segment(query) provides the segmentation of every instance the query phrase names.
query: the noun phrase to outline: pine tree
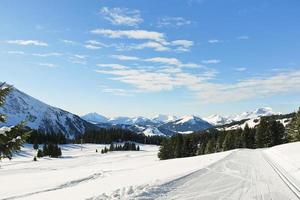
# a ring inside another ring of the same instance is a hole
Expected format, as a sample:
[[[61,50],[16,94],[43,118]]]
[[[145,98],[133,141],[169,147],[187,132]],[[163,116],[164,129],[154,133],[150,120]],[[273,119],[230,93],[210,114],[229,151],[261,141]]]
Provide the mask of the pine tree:
[[[37,153],[37,157],[40,158],[44,156],[43,151],[39,149],[38,149]]]
[[[39,147],[39,145],[36,140],[33,145],[33,149],[37,150]]]
[[[13,152],[18,151],[19,151],[22,145],[25,141],[29,134],[23,131],[24,126],[24,122],[17,125],[17,126],[10,128],[6,131],[0,132],[0,160],[4,158],[8,158],[11,159],[12,157]],[[1,83],[3,84],[0,84],[0,108],[4,104],[6,96],[10,91],[12,87],[8,87],[5,83]],[[5,115],[4,115],[0,113],[0,122],[5,122]]]
[[[300,107],[298,111],[292,119],[290,123],[288,125],[286,130],[287,138],[289,142],[293,142],[300,141]]]
[[[268,139],[269,141],[268,134],[269,136],[268,129],[268,123],[266,119],[267,118],[262,117],[258,126],[256,130],[256,136],[255,141],[257,149],[258,148],[263,148],[268,146]]]

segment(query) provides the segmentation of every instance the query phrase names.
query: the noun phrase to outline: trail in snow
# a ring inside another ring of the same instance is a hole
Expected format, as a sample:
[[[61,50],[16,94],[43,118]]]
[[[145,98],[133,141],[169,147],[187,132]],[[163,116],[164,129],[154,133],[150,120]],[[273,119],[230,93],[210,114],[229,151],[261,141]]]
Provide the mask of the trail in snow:
[[[148,190],[135,198],[136,199],[156,199],[161,200],[170,199],[174,200],[179,199],[191,200],[234,199],[257,199],[288,200],[300,199],[299,198],[282,179],[269,162],[265,158],[262,150],[242,150],[234,152],[218,162],[191,174],[157,187]]]

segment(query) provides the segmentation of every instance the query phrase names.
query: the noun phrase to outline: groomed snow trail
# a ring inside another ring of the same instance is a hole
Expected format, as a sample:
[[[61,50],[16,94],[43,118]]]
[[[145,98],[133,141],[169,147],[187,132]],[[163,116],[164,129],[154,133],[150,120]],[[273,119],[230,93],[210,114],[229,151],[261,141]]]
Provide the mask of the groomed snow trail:
[[[152,188],[135,198],[141,200],[151,199],[168,200],[182,199],[187,200],[214,200],[216,199],[221,200],[230,199],[234,200],[243,199],[249,200],[253,199],[272,200],[295,200],[299,199],[295,193],[281,177],[278,171],[275,170],[270,160],[264,155],[263,150],[250,150],[244,149],[232,153],[232,154],[206,168],[201,169],[186,176],[157,187]]]

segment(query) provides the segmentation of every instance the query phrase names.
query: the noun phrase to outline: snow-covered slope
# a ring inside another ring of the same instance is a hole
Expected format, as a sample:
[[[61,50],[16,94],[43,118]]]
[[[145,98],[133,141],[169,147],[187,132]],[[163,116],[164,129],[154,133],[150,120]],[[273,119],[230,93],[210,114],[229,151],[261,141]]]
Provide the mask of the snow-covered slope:
[[[159,127],[161,128],[176,132],[181,133],[190,133],[194,131],[201,131],[213,127],[211,124],[198,117],[192,115],[190,116],[185,116],[181,118],[174,121],[169,122],[162,125]]]
[[[73,138],[75,135],[83,133],[88,127],[94,126],[77,116],[71,113],[58,108],[53,107],[42,102],[20,91],[15,88],[13,88],[6,98],[4,106],[0,108],[0,113],[6,114],[7,118],[5,123],[0,123],[0,127],[3,126],[13,126],[21,122],[21,121],[25,121],[27,126],[33,129],[38,129],[44,132],[55,133],[61,133],[65,134],[69,138]]]
[[[160,123],[165,123],[176,120],[179,118],[177,116],[171,115],[158,114],[158,115],[151,119],[155,122]]]
[[[264,108],[259,108],[254,110],[245,112],[241,114],[233,116],[230,118],[234,121],[239,121],[245,119],[250,119],[257,118],[263,116],[269,116],[277,114],[281,114],[276,112],[275,112],[271,109],[273,108],[266,107],[262,107]]]
[[[185,158],[160,161],[157,157],[159,147],[151,145],[140,145],[141,151],[130,151],[110,152],[106,154],[96,153],[95,150],[101,151],[105,145],[88,144],[78,145],[68,144],[70,145],[61,145],[63,157],[58,159],[45,157],[40,159],[36,162],[31,161],[36,152],[31,145],[26,145],[18,155],[14,156],[12,160],[2,160],[0,174],[1,179],[0,184],[0,199],[44,200],[64,199],[81,200],[85,199],[118,200],[133,200],[135,195],[141,193],[152,186],[156,186],[181,177],[205,167],[222,159],[232,152],[223,152],[214,154]]]
[[[227,117],[225,117],[215,114],[216,115],[212,115],[208,117],[204,118],[203,119],[213,125],[222,125],[227,124],[233,122],[233,120]]]
[[[87,121],[95,124],[100,123],[106,123],[108,122],[108,118],[107,118],[104,116],[97,113],[89,113],[83,116],[81,116],[81,118]]]

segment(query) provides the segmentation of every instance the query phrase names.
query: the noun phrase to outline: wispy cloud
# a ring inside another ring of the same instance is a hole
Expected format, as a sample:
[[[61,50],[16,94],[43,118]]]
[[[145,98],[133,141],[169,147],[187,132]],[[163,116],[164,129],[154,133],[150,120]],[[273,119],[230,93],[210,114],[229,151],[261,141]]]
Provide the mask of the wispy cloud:
[[[216,43],[220,43],[221,41],[217,39],[212,39],[208,40],[208,43],[215,44]]]
[[[190,88],[197,94],[198,99],[203,103],[218,103],[231,102],[245,100],[249,99],[269,96],[279,94],[293,92],[299,92],[300,90],[299,86],[300,82],[300,70],[280,73],[263,77],[257,77],[249,78],[230,84],[222,84],[206,82],[206,83],[192,85],[194,86]]]
[[[4,53],[12,54],[21,55],[25,55],[25,52],[21,51],[7,51]]]
[[[31,45],[36,46],[47,46],[49,45],[45,42],[37,40],[7,40],[6,43],[11,44],[13,44],[25,46]]]
[[[62,39],[60,41],[67,45],[75,45],[79,43],[72,40]]]
[[[152,40],[160,42],[164,42],[165,41],[164,36],[164,34],[159,32],[143,30],[120,30],[102,29],[95,29],[90,31],[93,34],[97,34],[106,36],[110,38],[124,38],[133,39]]]
[[[205,64],[217,64],[221,62],[220,60],[214,59],[211,59],[207,60],[203,60],[202,63]]]
[[[142,49],[151,48],[155,50],[156,51],[169,51],[173,50],[178,51],[189,51],[190,47],[194,45],[194,42],[189,40],[185,40],[183,39],[171,41],[167,41],[164,34],[159,32],[154,31],[140,30],[122,30],[100,29],[95,29],[90,31],[93,34],[97,34],[102,35],[106,37],[113,38],[123,38],[139,40],[148,40],[148,41],[141,43],[135,44],[131,44],[115,45],[119,51],[127,50],[131,50],[133,49],[138,50]]]
[[[107,45],[103,43],[99,42],[95,40],[90,40],[86,41],[84,46],[85,48],[95,50],[100,49],[104,47],[107,47]]]
[[[111,23],[115,25],[119,25],[136,26],[142,22],[143,22],[143,19],[141,18],[140,11],[138,10],[131,10],[127,8],[122,8],[116,7],[114,8],[102,7],[100,11],[101,14],[104,15],[105,19],[111,22]]]
[[[111,57],[119,60],[128,61],[132,61],[139,60],[139,58],[134,56],[119,55],[112,55]]]
[[[189,20],[187,20],[182,17],[164,17],[160,19],[159,19],[157,23],[157,27],[174,27],[178,28],[182,26],[191,24],[191,21]]]
[[[41,57],[55,57],[64,55],[61,53],[55,52],[52,52],[48,53],[34,53],[30,55]]]
[[[106,68],[117,69],[127,69],[129,68],[123,65],[117,64],[97,64],[98,67]]]
[[[39,66],[42,66],[50,68],[56,68],[57,66],[57,65],[50,63],[38,63]]]
[[[107,88],[109,87],[102,89],[102,92],[106,93],[110,93],[117,96],[132,96],[135,91],[131,90],[127,90],[119,88]]]
[[[241,67],[237,68],[234,68],[235,72],[236,71],[242,72],[247,71],[247,68],[245,67]]]

